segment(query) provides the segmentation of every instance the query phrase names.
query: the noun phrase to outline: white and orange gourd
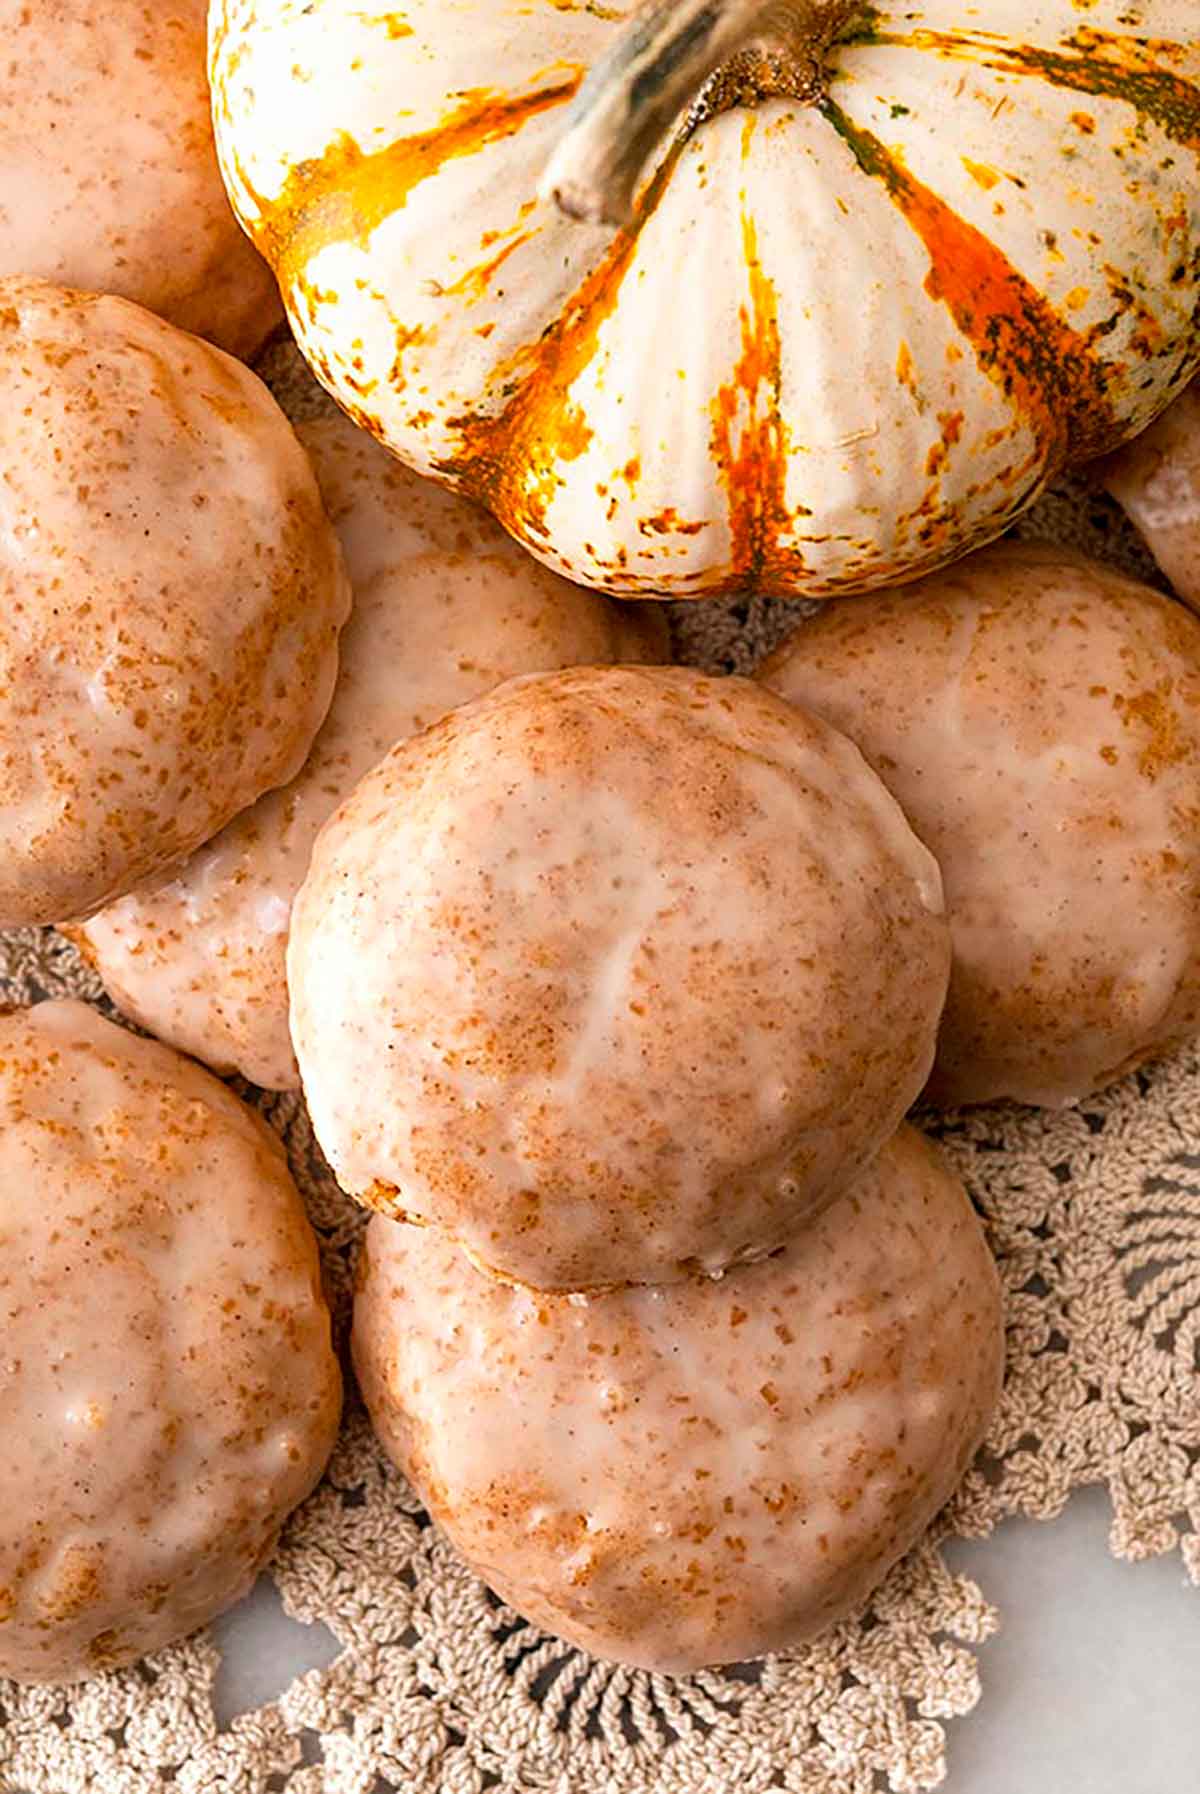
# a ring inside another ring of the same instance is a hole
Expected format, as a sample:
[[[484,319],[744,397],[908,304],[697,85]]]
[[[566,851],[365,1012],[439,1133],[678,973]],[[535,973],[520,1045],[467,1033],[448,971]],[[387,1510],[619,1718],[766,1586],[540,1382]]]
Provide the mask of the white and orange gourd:
[[[214,0],[210,49],[218,148],[236,211],[277,272],[295,331],[314,369],[348,410],[410,464],[486,502],[516,538],[559,572],[617,594],[700,597],[749,587],[817,597],[912,578],[1000,534],[1063,466],[1113,448],[1146,425],[1200,364],[1200,39],[1193,0],[931,0],[857,5],[853,0],[658,0],[647,9],[592,0],[390,0],[378,10],[351,0]]]

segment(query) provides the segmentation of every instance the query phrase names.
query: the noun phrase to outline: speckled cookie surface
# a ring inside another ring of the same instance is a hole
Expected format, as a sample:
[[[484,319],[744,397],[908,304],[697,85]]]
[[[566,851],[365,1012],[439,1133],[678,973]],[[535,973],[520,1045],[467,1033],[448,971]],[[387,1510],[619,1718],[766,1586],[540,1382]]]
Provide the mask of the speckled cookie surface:
[[[356,602],[339,642],[339,675],[333,706],[298,778],[242,813],[179,870],[117,902],[85,925],[82,944],[123,1009],[162,1038],[223,1071],[235,1069],[267,1088],[295,1088],[300,1081],[289,1034],[285,954],[290,911],[320,826],[357,781],[397,741],[438,719],[444,712],[520,672],[619,659],[662,658],[666,630],[655,610],[626,610],[556,577],[521,551],[485,513],[409,472],[348,420],[338,415],[298,426],[342,542]]]
[[[1104,462],[1099,470],[1109,491],[1118,500],[1179,597],[1200,612],[1200,384],[1192,384],[1143,435]]]
[[[336,1435],[341,1393],[312,1234],[276,1136],[217,1081],[168,1049],[118,1029],[81,1003],[56,1001],[0,1018],[0,1306],[5,1327],[0,1395],[0,1674],[33,1680],[68,1680],[127,1661],[193,1629],[245,1593],[272,1549],[283,1519],[317,1481]]]
[[[206,0],[103,0],[0,0],[0,65],[5,71],[0,127],[0,275],[34,275],[70,287],[125,296],[240,356],[252,353],[283,315],[273,277],[237,225],[221,183],[212,136],[206,68]]]
[[[904,1551],[950,1493],[976,1448],[999,1391],[1003,1348],[998,1281],[980,1226],[961,1187],[920,1136],[903,1128],[874,1164],[780,1254],[724,1276],[574,1299],[502,1287],[432,1231],[374,1219],[368,1230],[353,1332],[357,1371],[378,1435],[462,1554],[520,1613],[597,1655],[676,1673],[792,1647],[852,1606]]]
[[[0,280],[0,924],[77,919],[180,859],[259,795],[295,775],[328,708],[336,671],[336,636],[350,603],[340,552],[308,462],[285,418],[260,382],[236,361],[122,300],[74,295],[36,281]]]
[[[1009,1098],[1054,1106],[1082,1097],[1200,1029],[1200,623],[1185,607],[1107,567],[1055,547],[1004,544],[910,588],[828,606],[806,622],[762,670],[770,687],[825,716],[859,743],[941,864],[954,946],[954,966],[930,1094],[946,1104]]]
[[[926,1078],[949,965],[938,869],[851,743],[747,680],[715,680],[682,668],[583,669],[516,680],[390,753],[325,827],[294,909],[289,954],[293,1034],[315,1131],[343,1187],[372,1205],[439,1224],[490,1266],[525,1283],[569,1289],[678,1276],[694,1265],[715,1268],[774,1248],[887,1138]]]

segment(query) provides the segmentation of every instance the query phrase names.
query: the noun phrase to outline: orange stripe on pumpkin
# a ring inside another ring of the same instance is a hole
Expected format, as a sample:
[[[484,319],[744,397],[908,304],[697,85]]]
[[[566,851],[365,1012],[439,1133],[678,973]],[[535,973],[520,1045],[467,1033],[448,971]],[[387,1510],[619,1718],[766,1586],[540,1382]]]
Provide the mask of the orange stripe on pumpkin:
[[[927,250],[931,265],[925,284],[930,297],[944,304],[973,348],[978,366],[997,384],[1035,434],[1052,469],[1067,459],[1099,453],[1119,440],[1121,432],[1109,400],[1107,371],[1082,335],[1074,330],[990,241],[908,171],[899,156],[853,122],[833,101],[822,102],[824,115],[844,139],[864,172],[882,183]]]
[[[483,298],[495,275],[510,256],[533,240],[539,233],[534,229],[519,233],[487,261],[469,269],[452,283],[441,287],[439,293],[441,297],[462,295],[474,299]]]
[[[622,283],[635,255],[640,235],[665,191],[683,146],[678,139],[664,158],[638,202],[633,222],[614,237],[606,252],[537,342],[518,351],[491,376],[493,389],[510,396],[497,413],[464,415],[449,421],[459,434],[459,449],[435,465],[435,471],[453,478],[465,491],[487,505],[511,533],[522,539],[545,539],[549,534],[544,515],[560,484],[557,463],[578,458],[587,448],[593,435],[581,407],[570,401],[569,390],[596,355],[600,328],[615,309]]]
[[[781,414],[782,359],[776,294],[760,263],[754,219],[742,214],[743,257],[748,279],[748,302],[739,305],[740,351],[729,381],[719,388],[711,404],[712,430],[710,446],[715,471],[726,495],[731,549],[726,585],[792,583],[803,572],[804,560],[799,550],[781,548],[780,537],[794,526],[786,498],[788,440]]]
[[[413,189],[454,159],[472,155],[518,132],[531,119],[572,99],[582,81],[584,69],[570,65],[567,73],[550,85],[516,96],[484,88],[470,89],[436,126],[367,153],[349,135],[342,132],[320,156],[292,166],[279,196],[268,200],[254,193],[242,171],[241,176],[260,214],[251,234],[284,286],[302,283],[310,259],[333,243],[362,242],[384,220],[404,207]]]
[[[582,408],[570,401],[569,389],[595,356],[600,328],[614,310],[640,234],[665,191],[684,143],[678,139],[646,189],[632,226],[619,235],[544,337],[497,372],[494,383],[502,389],[518,382],[512,397],[497,415],[455,418],[463,448],[436,467],[491,509],[514,535],[537,540],[550,536],[544,515],[562,480],[557,466],[585,452],[593,436]],[[742,230],[750,300],[740,307],[740,353],[727,384],[719,389],[710,406],[713,463],[727,495],[731,558],[719,589],[738,592],[751,583],[792,587],[805,569],[799,548],[780,546],[780,536],[795,525],[786,501],[787,441],[780,410],[781,349],[775,290],[761,268],[753,219],[743,215]],[[665,511],[639,525],[645,532],[693,535],[706,526],[702,520],[683,520]],[[640,467],[631,461],[620,473],[634,492]],[[680,583],[664,568],[664,590]],[[610,569],[619,582],[620,563]]]

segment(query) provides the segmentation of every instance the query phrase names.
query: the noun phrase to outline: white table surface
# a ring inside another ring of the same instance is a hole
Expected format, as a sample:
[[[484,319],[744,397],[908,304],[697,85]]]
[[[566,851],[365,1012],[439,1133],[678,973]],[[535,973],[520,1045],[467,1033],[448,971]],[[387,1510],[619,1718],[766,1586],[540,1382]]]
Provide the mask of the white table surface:
[[[984,1689],[974,1713],[947,1724],[949,1771],[943,1794],[1200,1794],[1200,1589],[1189,1588],[1177,1556],[1134,1565],[1114,1561],[1107,1550],[1108,1502],[1103,1491],[1079,1491],[1055,1523],[1008,1522],[989,1542],[953,1545],[948,1552],[955,1568],[969,1572],[1002,1612],[1002,1631],[978,1649]],[[266,1578],[248,1599],[218,1624],[224,1661],[217,1692],[222,1722],[269,1699],[302,1669],[328,1663],[337,1651],[326,1629],[296,1625],[285,1616]]]

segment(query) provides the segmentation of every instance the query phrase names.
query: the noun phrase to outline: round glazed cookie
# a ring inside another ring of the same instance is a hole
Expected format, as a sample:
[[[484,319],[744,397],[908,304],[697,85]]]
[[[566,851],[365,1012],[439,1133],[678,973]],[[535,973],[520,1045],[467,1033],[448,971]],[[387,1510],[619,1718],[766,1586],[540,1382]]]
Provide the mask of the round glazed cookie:
[[[621,659],[661,658],[666,648],[666,626],[656,609],[625,610],[552,574],[518,548],[489,515],[403,468],[366,434],[339,414],[298,427],[342,542],[355,599],[352,617],[341,635],[338,683],[330,713],[299,776],[239,815],[185,865],[94,916],[75,936],[121,1007],[156,1034],[223,1071],[236,1070],[267,1088],[294,1088],[300,1081],[289,1034],[285,954],[290,906],[306,870],[317,830],[355,783],[394,743],[518,672]]]
[[[1200,611],[1200,382],[1194,382],[1141,436],[1098,466],[1105,485],[1127,514],[1178,595],[1192,607]]]
[[[803,624],[760,671],[768,686],[841,727],[862,747],[942,866],[955,962],[929,1095],[946,1105],[1009,1098],[1053,1107],[1080,1098],[1200,1029],[1200,622],[1179,604],[1103,566],[1057,548],[1006,543],[901,591],[831,604]]]
[[[293,1035],[315,1131],[343,1188],[385,1212],[439,1224],[492,1269],[532,1285],[576,1289],[711,1270],[774,1249],[879,1147],[926,1078],[949,965],[938,868],[849,741],[745,680],[715,679],[684,669],[582,669],[515,680],[393,751],[358,787],[321,834],[293,912],[289,959]]]
[[[1001,1387],[1003,1336],[998,1279],[979,1224],[962,1188],[924,1140],[905,1127],[847,1190],[779,1254],[724,1276],[573,1298],[514,1289],[484,1275],[438,1233],[374,1218],[367,1232],[354,1318],[353,1351],[360,1385],[380,1440],[463,1556],[499,1594],[528,1618],[599,1656],[677,1674],[794,1647],[864,1599],[945,1502],[977,1449]]]
[[[206,66],[205,0],[107,0],[103,7],[76,0],[29,5],[26,0],[0,0],[0,63],[6,71],[0,130],[0,275],[34,275],[66,286],[127,297],[238,355],[251,354],[283,315],[273,277],[234,219],[220,179],[212,136]]]
[[[66,1681],[129,1662],[204,1623],[247,1591],[275,1544],[282,1522],[318,1480],[332,1446],[340,1410],[340,1382],[311,1231],[276,1136],[214,1078],[157,1043],[130,1035],[78,1002],[52,1002],[0,1018],[0,1292],[5,1334],[5,1375],[0,1381],[0,1674],[26,1681]]]
[[[70,293],[38,282],[7,280],[0,290],[0,925],[54,922],[83,916],[186,855],[259,795],[296,774],[328,707],[336,672],[336,636],[350,603],[340,552],[307,458],[267,389],[241,364],[123,300]]]

